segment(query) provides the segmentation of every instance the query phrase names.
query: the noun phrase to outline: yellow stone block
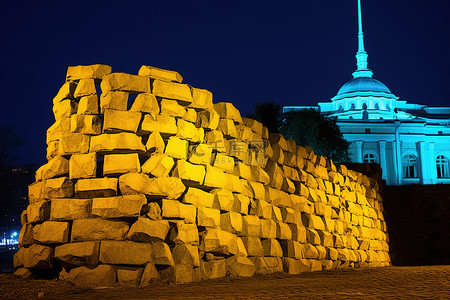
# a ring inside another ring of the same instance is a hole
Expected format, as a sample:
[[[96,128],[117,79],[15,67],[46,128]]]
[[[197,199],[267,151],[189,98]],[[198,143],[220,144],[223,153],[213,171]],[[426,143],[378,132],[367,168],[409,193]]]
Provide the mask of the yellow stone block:
[[[204,182],[204,185],[208,187],[217,187],[219,188],[224,187],[227,185],[227,181],[226,177],[224,173],[221,169],[211,166],[207,166],[206,170],[206,174]]]
[[[78,104],[77,114],[80,115],[96,115],[99,113],[98,98],[96,94],[92,95],[81,97]]]
[[[96,135],[101,134],[101,119],[96,115],[80,115],[76,114],[78,115],[72,115],[71,118],[71,132],[74,133],[81,133],[91,135]]]
[[[109,91],[101,94],[100,99],[100,106],[102,115],[104,113],[106,109],[112,109],[117,110],[126,111],[128,106],[128,98],[129,94],[127,92],[121,91]]]
[[[118,178],[93,178],[91,179],[79,179],[75,185],[75,194],[77,198],[86,198],[105,197],[109,197],[117,195],[117,190]]]
[[[193,123],[189,122],[188,122],[182,119],[178,119],[177,122],[177,136],[183,139],[185,139],[195,143],[203,143],[204,139],[204,132],[203,128],[197,128]]]
[[[160,199],[164,197],[171,199],[177,199],[184,193],[186,188],[181,179],[172,177],[149,178],[148,175],[140,173],[127,173],[120,176],[119,181],[119,187],[122,195],[133,194],[143,194],[147,195],[151,199]]]
[[[189,187],[186,193],[183,197],[182,202],[192,204],[198,207],[205,207],[212,208],[214,203],[214,194],[209,193],[199,189],[191,187]]]
[[[171,81],[181,83],[183,79],[181,75],[178,72],[164,69],[157,68],[152,66],[142,65],[138,73],[139,76],[145,76],[162,80],[167,81]]]
[[[93,78],[94,79],[100,79],[107,74],[111,73],[111,67],[107,65],[99,64],[92,65],[85,65],[73,66],[69,66],[67,70],[66,81],[72,81],[76,80]]]
[[[226,102],[219,102],[214,104],[214,108],[221,118],[225,119],[229,119],[234,121],[237,123],[242,123],[242,118],[240,112],[236,109],[232,103]]]
[[[177,137],[173,136],[171,136],[168,141],[164,153],[174,158],[178,159],[182,159],[186,160],[187,159],[188,147],[188,142],[187,140],[183,140]]]
[[[147,203],[146,195],[126,195],[124,196],[111,197],[101,198],[94,198],[92,201],[92,214],[106,219],[109,218],[134,217],[139,217],[142,206]]]
[[[266,200],[266,192],[263,184],[259,182],[249,181],[249,184],[253,190],[254,198],[258,200]]]
[[[283,251],[280,244],[276,239],[272,238],[268,238],[268,239],[262,241],[262,245],[264,250],[264,256],[267,257],[283,257]]]
[[[172,176],[182,179],[185,184],[189,186],[195,185],[202,185],[204,181],[205,175],[205,166],[192,164],[182,159],[176,161],[176,166],[172,174]]]
[[[209,208],[201,206],[200,205],[197,209],[197,224],[198,226],[209,227],[215,228],[220,226],[220,211],[219,209]]]
[[[282,219],[282,221],[285,223],[296,223],[295,217],[295,213],[293,209],[288,207],[282,207],[280,208]]]
[[[75,98],[78,98],[86,96],[97,94],[95,86],[94,79],[81,79],[78,83],[78,84],[75,90],[74,95]]]
[[[238,136],[236,127],[233,120],[229,119],[220,118],[219,123],[217,127],[217,130],[221,131],[224,135],[226,137],[233,138],[237,138]]]
[[[262,123],[259,122],[253,119],[247,118],[242,118],[244,124],[249,127],[256,133],[260,136],[264,135],[263,134],[263,127]]]
[[[276,206],[272,205],[272,214],[271,219],[278,222],[283,222],[283,221],[280,208]]]
[[[122,111],[110,109],[105,109],[104,113],[103,132],[107,133],[130,132],[136,133],[140,123],[142,116],[141,112],[129,111]]]
[[[252,130],[248,127],[244,125],[237,125],[236,128],[238,132],[238,139],[245,141],[251,141],[253,138],[253,134]]]
[[[70,179],[87,178],[95,178],[97,171],[97,157],[96,153],[89,153],[87,154],[72,155],[70,159],[69,170],[69,175]]]
[[[310,214],[304,213],[306,214],[302,214],[302,221],[305,226],[312,229],[316,229],[325,230],[325,226],[323,220],[318,216]]]
[[[182,106],[175,100],[166,99],[162,99],[160,103],[161,109],[161,114],[164,114],[169,115],[175,117],[183,117],[186,113],[186,109]]]
[[[111,176],[127,173],[137,173],[141,171],[141,168],[138,153],[131,153],[129,154],[113,154],[105,155],[104,157],[103,176],[113,175]]]
[[[220,214],[220,225],[221,229],[230,232],[238,234],[242,231],[242,217],[240,213],[234,212],[228,212]]]
[[[212,148],[218,152],[225,153],[227,150],[226,141],[224,137],[222,132],[218,130],[214,130],[206,132],[205,137],[205,143],[209,145],[211,145]]]
[[[307,239],[306,234],[306,228],[302,225],[295,224],[291,223],[292,224],[288,224],[291,230],[293,240],[302,243],[306,243]]]
[[[152,92],[155,96],[163,98],[173,99],[181,101],[187,104],[189,104],[193,102],[192,94],[189,85],[172,82],[168,82],[156,79],[153,82],[153,87]]]
[[[122,132],[124,133],[108,134],[103,134],[95,136],[92,136],[90,143],[89,152],[96,152],[108,154],[111,153],[118,153],[135,152],[142,153],[146,151],[145,147],[142,143],[142,138],[132,133]]]
[[[249,213],[249,206],[251,201],[250,198],[242,194],[237,193],[233,193],[234,200],[233,207],[233,211],[241,214],[246,215]]]
[[[149,159],[142,165],[141,169],[143,173],[150,174],[156,177],[165,177],[169,176],[169,173],[172,169],[175,163],[173,158],[165,154],[162,154],[156,153],[152,155],[151,155]]]
[[[188,108],[186,109],[186,113],[182,116],[183,120],[196,124],[197,120],[197,112],[194,110],[196,109]]]
[[[71,121],[70,117],[66,118],[63,118],[56,120],[54,124],[51,125],[47,131],[46,138],[46,143],[49,144],[49,142],[54,141],[61,139],[61,137],[67,135],[71,133]]]
[[[69,172],[69,161],[61,156],[57,156],[42,166],[37,170],[35,175],[36,181],[39,181],[56,177],[66,176]]]
[[[305,258],[310,259],[318,259],[319,257],[319,252],[315,246],[310,243],[306,243],[303,247],[303,253]]]
[[[193,97],[193,102],[188,106],[190,107],[204,109],[204,108],[208,109],[212,109],[213,107],[213,96],[211,92],[207,90],[203,89],[195,88],[191,87],[191,89]]]
[[[177,134],[178,129],[176,123],[176,119],[173,117],[167,115],[163,115],[159,114],[154,119],[150,114],[145,114],[138,134],[145,134],[154,132],[158,132],[165,137]]]
[[[256,200],[254,206],[251,210],[251,214],[254,214],[261,218],[268,219],[272,219],[272,214],[273,208],[272,210],[272,205],[267,202],[263,200]]]
[[[201,246],[200,246],[202,251],[215,253],[225,255],[247,256],[247,252],[244,245],[243,246],[242,240],[235,235],[229,232],[218,229],[208,229],[203,235]]]
[[[266,185],[269,184],[270,180],[270,177],[265,170],[258,166],[253,166],[251,167],[252,175],[252,180],[259,182],[260,182]]]
[[[149,78],[142,76],[134,75],[123,73],[111,73],[103,77],[100,85],[103,92],[114,90],[118,90],[125,91],[133,93],[150,93],[150,82]]]
[[[277,239],[291,240],[292,238],[292,232],[288,224],[281,222],[275,222],[277,225]]]
[[[213,166],[218,168],[228,173],[232,173],[234,170],[235,164],[235,160],[233,157],[225,155],[226,154],[221,153],[217,153],[214,160]],[[212,150],[212,148],[209,144],[208,147],[211,147]]]
[[[242,231],[242,235],[245,236],[252,236],[261,237],[261,222],[259,218],[259,217],[252,215],[245,215],[247,216],[242,216],[243,226]]]
[[[46,157],[49,162],[52,158],[58,156],[59,150],[59,141],[50,141],[52,142],[48,142],[48,145],[46,149]]]
[[[60,102],[58,102],[54,104],[52,109],[55,119],[56,120],[60,120],[58,119],[69,117],[74,114],[76,114],[77,110],[78,103],[76,101],[67,99]]]
[[[54,104],[61,101],[65,99],[71,99],[75,98],[73,96],[77,84],[73,82],[67,82],[63,84],[63,85],[59,90],[57,94],[53,99],[53,104]]]
[[[300,259],[304,258],[303,255],[303,246],[298,242],[291,240],[282,240],[280,243],[281,247],[283,251],[283,256],[286,257],[292,257],[290,258]]]
[[[184,219],[186,223],[195,223],[196,221],[197,210],[196,206],[188,204],[184,204],[176,200],[162,199],[162,217],[167,218]]]
[[[260,217],[261,229],[261,238],[270,239],[276,239],[277,235],[277,225],[275,221],[269,219],[261,218]]]
[[[195,147],[191,152],[191,156],[189,158],[189,162],[194,163],[192,164],[210,165],[211,163],[212,149],[209,145],[205,144],[200,144],[196,146]]]
[[[90,141],[90,136],[80,133],[72,133],[61,137],[59,145],[59,154],[63,156],[65,155],[80,154],[88,153],[89,149]]]
[[[159,132],[154,132],[149,135],[146,145],[147,151],[150,153],[154,153],[161,154],[163,153],[165,148],[165,144],[164,140],[161,136]]]
[[[196,126],[211,130],[216,130],[219,124],[220,117],[215,110],[211,109],[207,109],[209,110],[204,110],[200,111],[197,113]]]
[[[235,166],[234,169],[233,174],[240,177],[248,180],[252,180],[252,174],[251,167],[242,163],[238,161]]]
[[[223,211],[231,211],[233,210],[234,202],[234,197],[232,192],[228,190],[222,189],[216,189],[210,192],[214,195],[214,197],[213,208],[222,210]]]
[[[281,188],[284,191],[288,193],[293,194],[295,191],[296,190],[295,185],[290,179],[283,177],[283,182]]]
[[[136,96],[136,97],[130,109],[130,111],[134,111],[138,112],[147,113],[151,115],[154,119],[160,112],[160,108],[158,102],[154,94],[148,93],[141,93]]]

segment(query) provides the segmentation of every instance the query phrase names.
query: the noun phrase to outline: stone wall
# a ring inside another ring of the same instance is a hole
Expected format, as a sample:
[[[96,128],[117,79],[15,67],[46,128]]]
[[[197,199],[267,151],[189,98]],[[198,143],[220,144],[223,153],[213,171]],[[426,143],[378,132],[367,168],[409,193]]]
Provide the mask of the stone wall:
[[[20,248],[14,259],[17,275],[53,274],[82,286],[98,286],[115,284],[146,285],[158,278],[180,283],[226,276],[250,276],[284,271],[293,274],[308,271],[352,267],[385,266],[390,264],[388,239],[377,181],[315,154],[310,147],[302,147],[278,134],[272,134],[258,121],[241,117],[240,113],[231,103],[221,102],[213,104],[211,92],[182,84],[182,77],[176,72],[142,65],[138,75],[111,72],[111,67],[104,65],[68,67],[66,82],[53,100],[54,123],[47,131],[47,163],[36,172],[36,182],[29,186],[29,206],[22,216],[23,227],[20,233]]]

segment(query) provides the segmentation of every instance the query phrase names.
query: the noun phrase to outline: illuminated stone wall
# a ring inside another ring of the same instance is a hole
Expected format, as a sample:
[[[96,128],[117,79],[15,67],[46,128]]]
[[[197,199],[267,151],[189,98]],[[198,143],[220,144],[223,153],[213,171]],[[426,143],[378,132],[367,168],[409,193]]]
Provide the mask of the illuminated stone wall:
[[[352,267],[385,266],[390,264],[388,240],[382,202],[376,181],[316,154],[308,147],[302,147],[278,134],[272,134],[259,122],[241,117],[240,112],[230,103],[221,102],[213,104],[211,92],[182,84],[182,77],[176,72],[143,66],[137,75],[111,72],[111,67],[103,65],[69,67],[65,83],[53,100],[54,123],[47,131],[47,163],[36,172],[36,182],[29,186],[29,206],[22,216],[23,227],[20,234],[20,248],[14,259],[17,275],[53,274],[82,286],[98,286],[115,284],[146,285],[159,278],[180,283],[226,276],[250,276],[282,271],[294,274],[307,271]]]

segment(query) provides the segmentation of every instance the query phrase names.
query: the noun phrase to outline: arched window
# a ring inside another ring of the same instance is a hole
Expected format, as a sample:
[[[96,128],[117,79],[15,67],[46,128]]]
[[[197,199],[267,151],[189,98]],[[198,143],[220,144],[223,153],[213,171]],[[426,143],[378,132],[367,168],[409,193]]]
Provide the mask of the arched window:
[[[362,105],[363,110],[366,110],[368,108],[366,103],[363,103],[363,107]]]
[[[377,160],[374,154],[370,153],[368,153],[364,155],[363,160],[364,163],[376,163],[377,161]]]
[[[449,166],[449,159],[446,157],[442,155],[438,155],[436,159],[437,177],[438,178],[448,178],[450,177]]]
[[[375,110],[379,110],[380,108],[379,109],[379,105],[377,102],[374,107]]]
[[[403,157],[403,177],[408,178],[416,178],[417,176],[417,166],[416,168],[417,162],[416,158],[414,155],[408,154]]]
[[[352,103],[350,109],[351,110],[355,110],[355,105],[356,104]]]

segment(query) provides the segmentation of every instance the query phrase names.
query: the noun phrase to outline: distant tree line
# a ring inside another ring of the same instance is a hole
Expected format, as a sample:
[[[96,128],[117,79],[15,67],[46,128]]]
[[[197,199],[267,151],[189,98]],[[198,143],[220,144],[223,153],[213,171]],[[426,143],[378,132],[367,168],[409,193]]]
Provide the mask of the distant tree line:
[[[253,113],[246,115],[258,121],[268,128],[269,132],[280,133],[287,139],[294,139],[298,145],[307,145],[311,147],[315,153],[330,158],[335,162],[349,162],[348,150],[349,144],[343,137],[343,135],[338,126],[336,118],[324,115],[313,109],[307,109],[283,113],[281,105],[271,102],[257,103]]]

